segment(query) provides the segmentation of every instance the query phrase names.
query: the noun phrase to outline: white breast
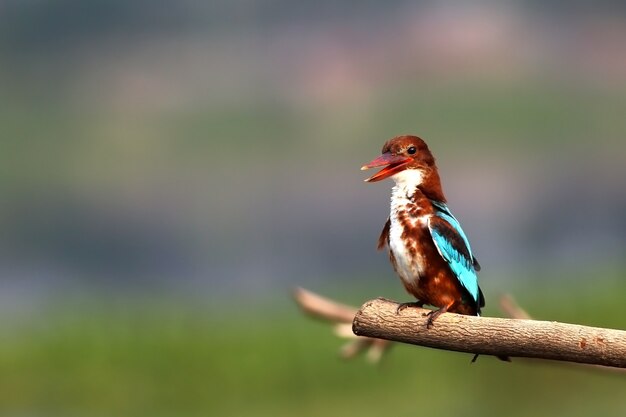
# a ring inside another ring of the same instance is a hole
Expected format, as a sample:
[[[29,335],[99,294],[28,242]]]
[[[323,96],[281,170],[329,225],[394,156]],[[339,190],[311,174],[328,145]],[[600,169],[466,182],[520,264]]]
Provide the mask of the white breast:
[[[404,182],[397,181],[395,186],[392,191],[390,217],[389,247],[396,261],[396,271],[403,281],[410,284],[416,282],[425,271],[425,262],[423,257],[419,250],[415,250],[413,256],[409,251],[410,246],[417,249],[417,242],[413,241],[405,241],[402,237],[405,222],[411,227],[418,227],[427,228],[427,224],[429,215],[420,215],[417,209],[417,216],[409,216],[408,209],[414,207],[415,203],[410,199],[415,191],[417,186],[410,188],[413,184],[408,184]]]

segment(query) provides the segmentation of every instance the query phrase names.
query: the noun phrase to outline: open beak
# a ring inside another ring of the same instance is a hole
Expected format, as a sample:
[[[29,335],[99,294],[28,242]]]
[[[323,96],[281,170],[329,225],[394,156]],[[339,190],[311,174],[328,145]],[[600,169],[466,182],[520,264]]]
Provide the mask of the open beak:
[[[381,155],[367,164],[363,165],[360,170],[363,170],[383,166],[384,168],[365,180],[367,182],[374,182],[382,180],[391,176],[405,169],[407,164],[411,162],[412,158],[394,155],[389,152],[386,152]]]

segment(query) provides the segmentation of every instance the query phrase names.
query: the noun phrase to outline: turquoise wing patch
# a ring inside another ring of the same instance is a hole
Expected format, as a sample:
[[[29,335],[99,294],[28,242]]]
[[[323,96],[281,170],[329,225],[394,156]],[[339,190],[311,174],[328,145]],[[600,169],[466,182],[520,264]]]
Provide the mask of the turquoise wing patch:
[[[474,259],[472,255],[468,240],[460,226],[459,222],[454,218],[445,205],[438,203],[435,207],[439,209],[434,216],[429,219],[428,226],[431,235],[440,255],[447,261],[451,269],[461,284],[468,292],[479,306],[481,298],[477,275],[474,266]]]

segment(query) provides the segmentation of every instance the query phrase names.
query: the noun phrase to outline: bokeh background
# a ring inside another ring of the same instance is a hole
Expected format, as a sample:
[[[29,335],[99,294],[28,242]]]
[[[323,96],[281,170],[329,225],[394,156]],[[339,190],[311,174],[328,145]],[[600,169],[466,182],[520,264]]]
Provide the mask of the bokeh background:
[[[483,267],[480,281],[488,301],[485,314],[498,316],[497,298],[510,292],[536,318],[626,329],[623,307],[626,290],[626,6],[619,2],[545,1],[294,2],[279,0],[190,1],[100,0],[4,0],[0,12],[0,415],[157,416],[472,415],[623,415],[626,411],[626,375],[563,365],[519,360],[507,365],[485,356],[470,366],[470,355],[406,346],[396,346],[378,367],[360,359],[344,362],[336,354],[340,343],[325,325],[301,316],[289,295],[299,285],[355,305],[376,296],[408,300],[385,255],[374,249],[387,214],[390,183],[364,184],[360,166],[377,155],[385,139],[408,132],[425,138],[436,156],[450,205],[460,220]]]

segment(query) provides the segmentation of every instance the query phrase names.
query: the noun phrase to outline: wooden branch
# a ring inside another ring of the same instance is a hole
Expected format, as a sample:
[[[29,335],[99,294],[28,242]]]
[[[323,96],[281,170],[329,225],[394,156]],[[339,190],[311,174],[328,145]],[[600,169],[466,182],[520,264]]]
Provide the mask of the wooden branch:
[[[358,309],[338,302],[319,295],[303,288],[298,287],[293,292],[294,299],[303,311],[312,316],[334,324],[334,330],[336,335],[343,338],[350,339],[350,341],[342,346],[340,353],[343,358],[348,359],[355,357],[362,352],[366,352],[367,359],[373,363],[379,362],[392,344],[393,343],[386,340],[366,337],[360,337],[355,335],[352,330],[352,323],[356,314]]]
[[[500,298],[499,302],[501,310],[509,317],[515,319],[523,319],[532,320],[533,318],[521,307],[520,307],[512,296],[508,294],[503,294]],[[605,371],[610,371],[620,373],[626,372],[626,368],[619,368],[607,366],[583,363],[580,363],[575,365],[577,365],[595,369]]]
[[[292,293],[296,301],[303,311],[315,317],[333,322],[348,323],[352,322],[358,310],[357,308],[345,305],[321,296],[298,286]]]
[[[626,368],[626,331],[600,328],[554,322],[531,320],[522,320],[469,316],[447,313],[440,315],[430,329],[426,329],[427,319],[426,315],[430,310],[413,307],[406,308],[398,314],[396,311],[398,304],[392,301],[378,298],[365,303],[354,317],[353,330],[356,335],[377,338],[454,351],[502,356],[539,358]]]
[[[302,288],[296,288],[293,293],[295,300],[305,313],[328,322],[334,325],[334,333],[341,338],[351,339],[341,348],[340,353],[343,358],[350,359],[365,351],[368,361],[375,363],[379,361],[396,341],[357,336],[352,331],[352,322],[358,309],[319,295]],[[533,319],[526,311],[518,305],[512,296],[506,294],[500,297],[500,307],[507,316],[516,319]],[[596,365],[582,363],[580,365],[604,371],[612,371],[622,373],[626,372],[626,368],[618,368],[611,366]],[[538,358],[546,358],[543,356],[534,356]],[[392,320],[399,319],[395,315]],[[407,309],[401,313],[406,314]],[[438,324],[441,317],[437,320]],[[450,315],[442,315],[445,317]],[[410,328],[414,331],[414,327]]]

